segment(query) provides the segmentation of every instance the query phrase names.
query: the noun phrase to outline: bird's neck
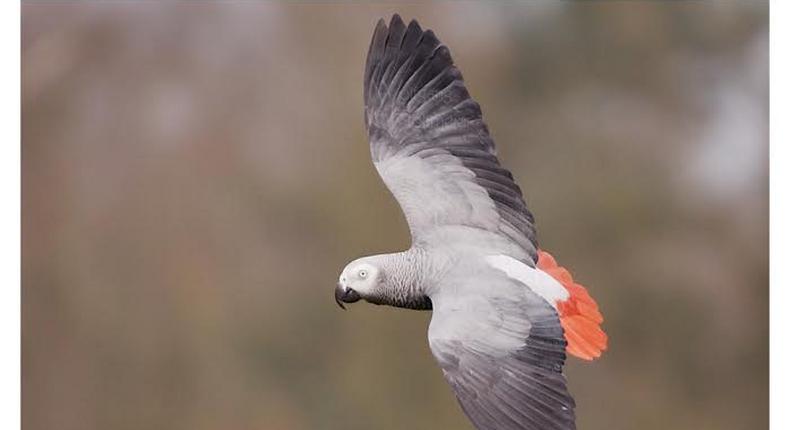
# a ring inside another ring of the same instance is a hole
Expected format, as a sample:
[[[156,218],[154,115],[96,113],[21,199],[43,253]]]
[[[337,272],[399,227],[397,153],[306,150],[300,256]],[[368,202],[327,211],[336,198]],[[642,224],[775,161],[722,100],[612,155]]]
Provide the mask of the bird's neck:
[[[408,250],[383,256],[386,280],[387,296],[387,304],[392,306],[420,310],[432,310],[432,303],[428,296],[432,277],[432,273],[426,251],[419,248],[412,247]]]

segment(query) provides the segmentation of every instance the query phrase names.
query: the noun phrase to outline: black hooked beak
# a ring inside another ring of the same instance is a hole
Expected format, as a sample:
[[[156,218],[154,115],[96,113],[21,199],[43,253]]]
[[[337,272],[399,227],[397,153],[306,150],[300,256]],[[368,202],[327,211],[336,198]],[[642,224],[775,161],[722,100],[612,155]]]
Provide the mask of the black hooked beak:
[[[346,309],[343,303],[353,303],[360,300],[360,296],[357,292],[352,289],[348,288],[344,288],[339,282],[336,287],[334,295],[336,302],[342,309]]]

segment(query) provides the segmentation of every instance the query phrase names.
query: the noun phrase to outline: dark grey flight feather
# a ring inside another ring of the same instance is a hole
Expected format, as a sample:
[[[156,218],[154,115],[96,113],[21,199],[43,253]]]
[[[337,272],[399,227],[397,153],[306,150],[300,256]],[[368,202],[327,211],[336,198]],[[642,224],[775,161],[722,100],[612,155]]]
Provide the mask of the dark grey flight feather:
[[[416,21],[411,21],[407,27],[398,15],[394,15],[388,27],[381,19],[375,29],[368,54],[364,78],[365,120],[369,136],[373,160],[383,179],[403,208],[416,243],[446,227],[461,226],[489,231],[512,244],[514,249],[509,254],[533,267],[537,258],[537,243],[533,216],[525,204],[520,188],[516,185],[510,172],[500,165],[479,106],[469,95],[460,72],[453,62],[448,48],[442,45],[431,30],[423,31]],[[434,182],[439,193],[413,193],[416,179]],[[427,164],[420,164],[407,157],[417,157]],[[488,196],[475,193],[480,189],[485,190]],[[466,208],[468,213],[460,213],[458,208]]]

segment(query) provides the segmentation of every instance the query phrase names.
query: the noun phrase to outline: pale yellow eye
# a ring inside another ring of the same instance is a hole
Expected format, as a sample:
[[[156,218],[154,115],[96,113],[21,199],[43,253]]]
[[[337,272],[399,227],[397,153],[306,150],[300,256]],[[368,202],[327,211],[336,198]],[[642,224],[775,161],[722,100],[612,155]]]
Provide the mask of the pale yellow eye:
[[[368,274],[369,273],[365,270],[363,269],[359,271],[359,277],[362,278],[366,278]]]

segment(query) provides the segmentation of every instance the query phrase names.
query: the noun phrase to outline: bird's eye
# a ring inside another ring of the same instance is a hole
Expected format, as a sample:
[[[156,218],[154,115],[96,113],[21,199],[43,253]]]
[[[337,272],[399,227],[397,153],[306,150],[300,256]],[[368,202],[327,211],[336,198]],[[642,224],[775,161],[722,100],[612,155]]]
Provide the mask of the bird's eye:
[[[368,274],[366,270],[362,269],[364,270],[360,270],[359,273],[360,278],[366,278]]]

